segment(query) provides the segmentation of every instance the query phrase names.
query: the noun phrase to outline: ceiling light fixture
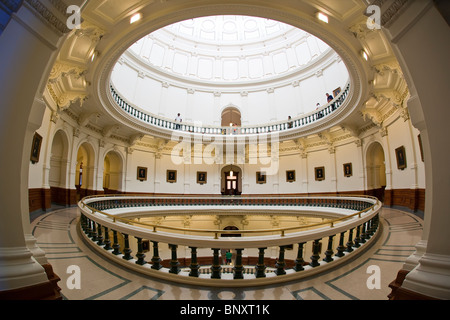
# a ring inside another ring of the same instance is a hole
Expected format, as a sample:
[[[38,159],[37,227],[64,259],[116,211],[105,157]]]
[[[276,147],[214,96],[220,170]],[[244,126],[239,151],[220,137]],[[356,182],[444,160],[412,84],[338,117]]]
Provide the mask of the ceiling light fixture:
[[[137,13],[133,15],[132,15],[130,19],[130,24],[132,24],[138,21],[142,18],[142,14],[141,13]]]
[[[318,19],[326,23],[328,23],[328,16],[321,12],[318,12],[316,15],[317,19]]]

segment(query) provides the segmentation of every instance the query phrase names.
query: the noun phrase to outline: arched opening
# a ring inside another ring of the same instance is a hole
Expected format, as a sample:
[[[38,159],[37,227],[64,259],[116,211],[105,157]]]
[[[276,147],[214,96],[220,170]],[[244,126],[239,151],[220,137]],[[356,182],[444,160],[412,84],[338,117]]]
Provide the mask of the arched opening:
[[[110,194],[119,193],[122,189],[122,159],[115,151],[111,151],[106,154],[104,161],[103,180],[103,189],[105,194]]]
[[[70,196],[68,190],[68,140],[66,135],[63,131],[59,130],[54,135],[51,147],[50,164],[48,183],[50,187],[51,201],[52,204],[62,205],[66,205],[70,204]]]
[[[380,143],[375,142],[369,146],[366,153],[367,184],[367,192],[369,195],[376,196],[380,201],[384,201],[384,191],[386,187],[386,174],[385,157],[383,148]]]
[[[242,172],[241,168],[235,165],[230,164],[222,168],[221,176],[222,178],[221,191],[222,195],[240,195],[242,192]]]
[[[221,118],[221,126],[225,127],[230,126],[236,126],[240,127],[241,125],[241,114],[239,110],[237,108],[233,107],[227,107],[222,111]]]
[[[241,234],[234,234],[225,233],[221,234],[221,237],[241,237]],[[235,226],[226,226],[226,227],[222,229],[225,230],[230,230],[235,231],[239,230],[239,228]]]
[[[90,144],[85,142],[79,148],[77,153],[77,157],[75,175],[75,186],[77,190],[77,201],[82,198],[89,195],[94,194],[94,168],[95,160],[94,149]]]

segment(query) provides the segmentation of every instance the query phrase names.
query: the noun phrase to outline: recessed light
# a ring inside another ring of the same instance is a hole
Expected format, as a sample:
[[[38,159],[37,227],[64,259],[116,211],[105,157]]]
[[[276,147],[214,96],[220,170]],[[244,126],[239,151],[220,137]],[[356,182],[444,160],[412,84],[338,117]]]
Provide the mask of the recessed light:
[[[328,16],[321,12],[319,12],[316,14],[317,18],[318,19],[326,23],[328,23]]]
[[[137,13],[133,15],[132,15],[130,19],[130,24],[132,24],[138,21],[142,18],[142,14],[141,13]]]
[[[361,53],[362,57],[367,61],[368,61],[368,55],[365,50],[362,50]]]

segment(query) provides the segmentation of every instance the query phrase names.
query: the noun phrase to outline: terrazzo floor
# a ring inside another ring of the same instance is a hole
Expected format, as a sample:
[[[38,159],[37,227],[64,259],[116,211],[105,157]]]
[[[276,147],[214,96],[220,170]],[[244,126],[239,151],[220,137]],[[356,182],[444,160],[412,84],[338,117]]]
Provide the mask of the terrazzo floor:
[[[32,233],[37,240],[37,245],[45,251],[47,259],[61,280],[58,284],[64,300],[184,300],[188,301],[199,300],[266,300],[387,300],[391,290],[388,286],[396,277],[404,262],[415,250],[415,245],[421,239],[423,220],[411,213],[391,208],[382,208],[380,221],[382,225],[380,237],[368,250],[353,260],[334,270],[293,282],[254,288],[214,288],[189,286],[156,279],[130,271],[99,256],[87,246],[80,236],[77,227],[80,212],[76,206],[52,211],[35,218],[32,222]],[[370,266],[380,267],[381,285],[379,289],[369,289],[366,282],[372,273],[368,272]],[[72,272],[67,268],[74,265],[79,267],[81,284],[79,288],[71,288],[71,281]]]

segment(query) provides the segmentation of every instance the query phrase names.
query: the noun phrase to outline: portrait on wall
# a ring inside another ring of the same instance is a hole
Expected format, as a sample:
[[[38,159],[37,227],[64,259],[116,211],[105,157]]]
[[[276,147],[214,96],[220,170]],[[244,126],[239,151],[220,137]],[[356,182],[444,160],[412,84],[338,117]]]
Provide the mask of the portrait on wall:
[[[345,163],[344,165],[343,163],[344,176],[347,177],[351,177],[352,175],[352,163]]]
[[[172,183],[176,183],[177,179],[177,171],[175,170],[167,170],[167,182]]]
[[[265,184],[266,182],[266,176],[265,172],[259,172],[261,171],[257,172],[256,173],[256,183],[259,184]]]
[[[207,182],[207,172],[197,172],[197,183],[200,184],[206,184]]]
[[[340,87],[336,88],[333,92],[333,96],[335,97],[341,92],[341,88]]]
[[[35,133],[33,138],[30,159],[33,164],[38,162],[39,161],[41,145],[42,145],[42,136],[41,136],[37,133]]]
[[[395,149],[395,152],[397,161],[397,165],[398,169],[402,170],[406,168],[407,167],[405,151],[404,145],[400,147]]]
[[[137,180],[142,181],[146,181],[147,179],[147,168],[145,167],[137,167]]]
[[[295,170],[289,170],[287,171],[286,172],[286,181],[289,182],[294,182],[295,180]]]
[[[325,179],[325,168],[323,167],[316,167],[315,170],[315,180],[317,181],[321,181]]]
[[[148,240],[142,240],[142,252],[145,253],[150,251],[150,241]]]

